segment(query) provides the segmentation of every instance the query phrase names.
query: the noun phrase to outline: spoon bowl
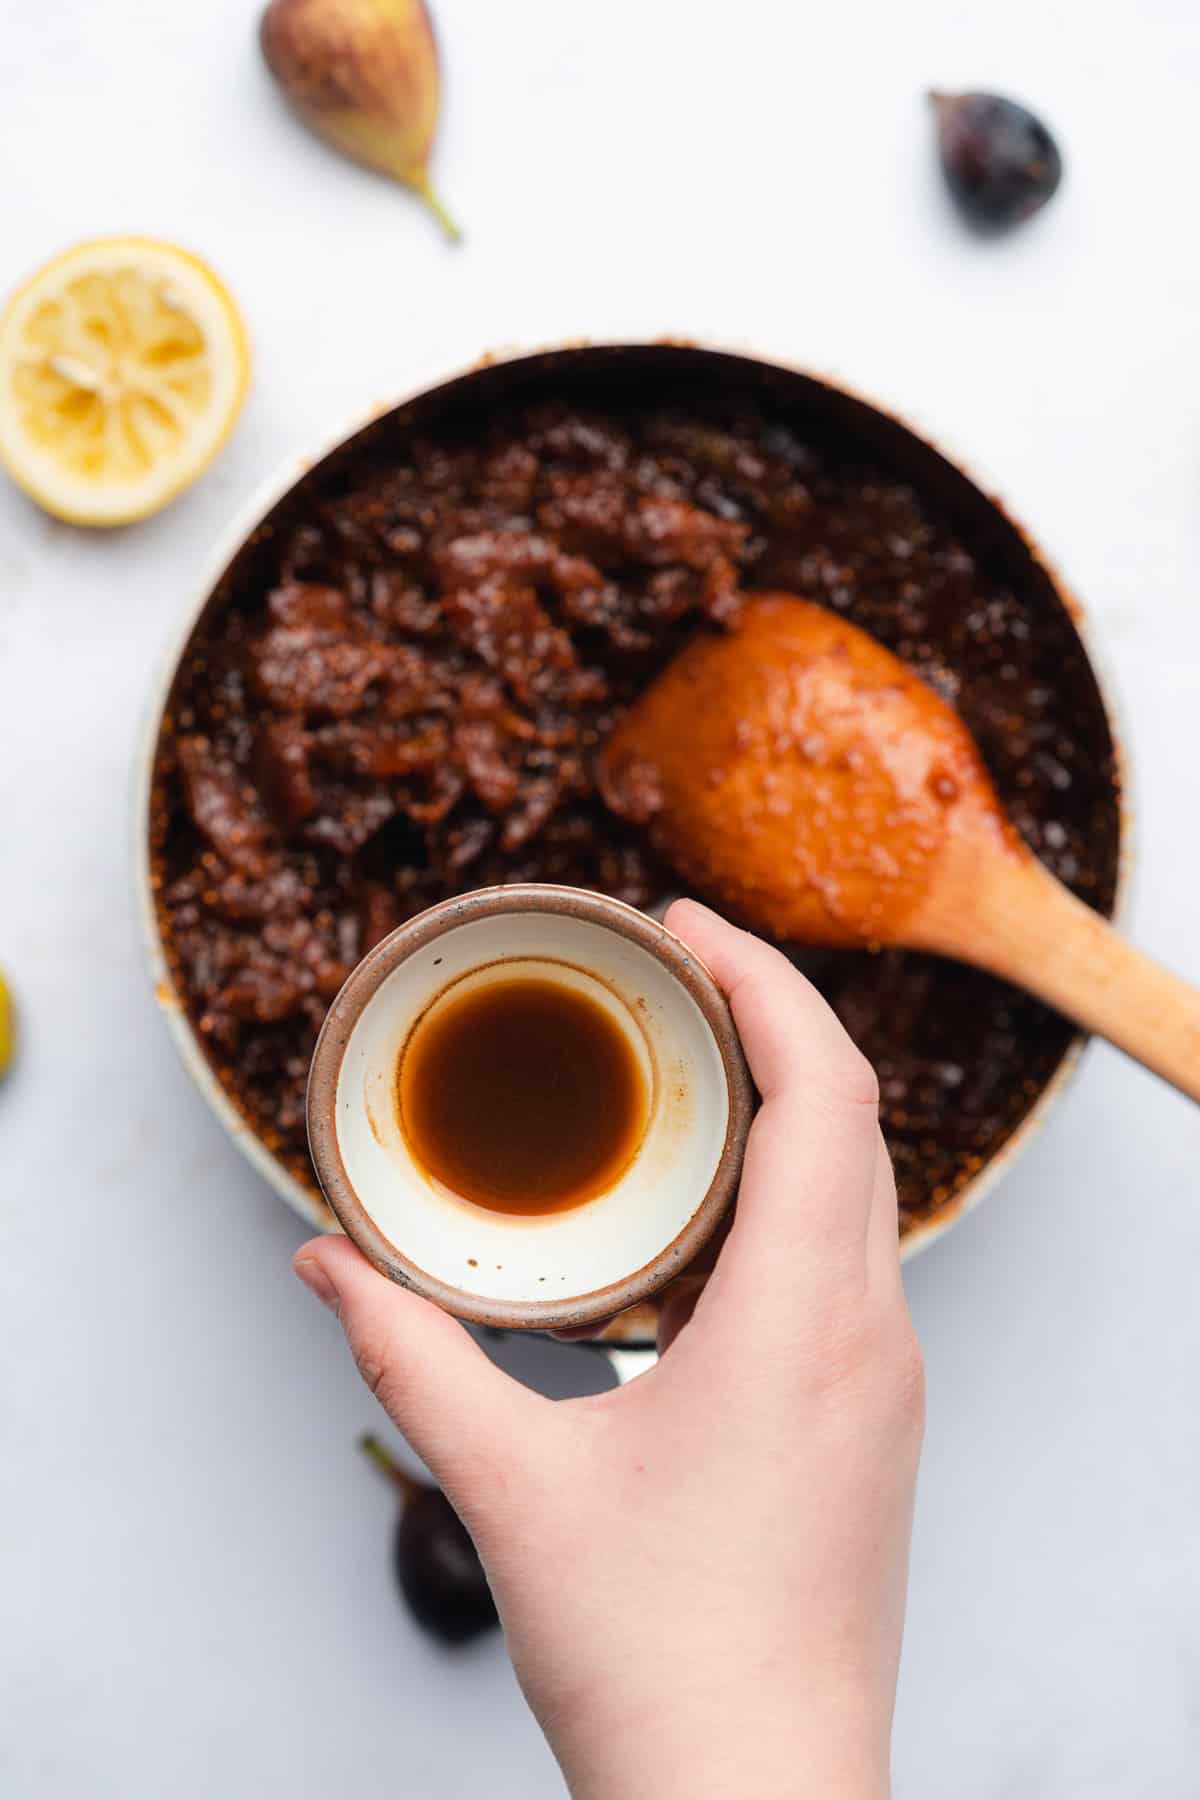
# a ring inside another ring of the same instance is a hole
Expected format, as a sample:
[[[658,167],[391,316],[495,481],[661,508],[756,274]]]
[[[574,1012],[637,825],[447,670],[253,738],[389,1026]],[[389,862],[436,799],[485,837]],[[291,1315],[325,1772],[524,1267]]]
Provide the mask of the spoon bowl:
[[[1007,818],[970,732],[949,705],[879,642],[831,611],[787,594],[752,595],[726,634],[699,634],[642,694],[604,747],[601,789],[613,810],[647,828],[656,847],[695,886],[752,927],[785,940],[849,947],[890,945],[932,951],[975,964],[1020,985],[1124,1050],[1200,1101],[1200,994],[1135,950],[1040,865]]]

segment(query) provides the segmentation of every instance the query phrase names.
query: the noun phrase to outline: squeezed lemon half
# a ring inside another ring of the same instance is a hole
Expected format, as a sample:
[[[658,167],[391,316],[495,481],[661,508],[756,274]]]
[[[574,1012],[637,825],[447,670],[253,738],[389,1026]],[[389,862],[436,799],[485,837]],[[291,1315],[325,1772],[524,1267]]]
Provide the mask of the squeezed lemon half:
[[[115,526],[146,517],[163,507],[207,467],[228,437],[242,405],[250,372],[247,337],[236,306],[219,280],[198,258],[169,243],[125,236],[79,244],[41,267],[11,299],[0,318],[0,462],[18,485],[55,517],[77,524]]]
[[[12,1005],[4,978],[0,974],[0,1080],[5,1075],[12,1060],[14,1048],[15,1031]]]

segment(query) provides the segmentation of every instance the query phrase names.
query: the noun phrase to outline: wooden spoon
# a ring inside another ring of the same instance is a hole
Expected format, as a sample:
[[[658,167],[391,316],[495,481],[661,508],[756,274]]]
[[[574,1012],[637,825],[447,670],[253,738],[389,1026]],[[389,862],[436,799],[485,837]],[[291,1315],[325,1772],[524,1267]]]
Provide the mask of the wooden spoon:
[[[973,740],[959,716],[879,642],[825,609],[786,594],[752,596],[728,634],[704,633],[692,641],[645,691],[606,743],[599,780],[609,806],[647,828],[652,841],[688,882],[749,925],[777,939],[841,946],[895,945],[937,952],[974,964],[1023,986],[1200,1101],[1200,994],[1135,950],[1043,868],[1006,818]]]

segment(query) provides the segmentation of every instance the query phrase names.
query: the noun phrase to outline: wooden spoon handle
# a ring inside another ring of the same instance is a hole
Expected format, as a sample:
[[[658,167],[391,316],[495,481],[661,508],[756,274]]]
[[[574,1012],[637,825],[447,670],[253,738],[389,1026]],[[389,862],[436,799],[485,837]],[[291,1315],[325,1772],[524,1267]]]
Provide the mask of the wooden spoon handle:
[[[989,859],[979,865],[974,893],[955,919],[940,918],[936,944],[931,931],[926,944],[993,971],[1035,994],[1086,1029],[1099,1034],[1195,1100],[1200,1102],[1200,992],[1127,943],[1104,919],[1072,895],[1033,858]]]

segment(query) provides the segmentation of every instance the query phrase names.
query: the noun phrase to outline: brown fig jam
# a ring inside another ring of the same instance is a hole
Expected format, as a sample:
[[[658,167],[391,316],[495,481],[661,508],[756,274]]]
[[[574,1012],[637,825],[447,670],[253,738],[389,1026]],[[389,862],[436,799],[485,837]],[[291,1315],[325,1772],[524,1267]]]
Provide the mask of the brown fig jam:
[[[820,423],[746,401],[644,403],[631,384],[614,396],[503,407],[420,430],[397,414],[359,450],[319,468],[255,536],[203,617],[179,670],[158,751],[153,850],[162,930],[189,1015],[221,1081],[265,1144],[311,1186],[303,1113],[308,1062],[326,1007],[353,966],[387,932],[431,903],[464,890],[506,880],[575,883],[651,908],[681,888],[635,827],[610,815],[596,790],[596,754],[631,701],[698,626],[728,622],[748,589],[788,590],[831,608],[875,635],[961,710],[1016,826],[1051,870],[1093,906],[1112,906],[1118,830],[1110,737],[1089,668],[1065,611],[1015,584],[988,544],[950,525],[939,501]],[[1034,1000],[972,969],[913,953],[798,952],[880,1074],[884,1126],[898,1174],[903,1228],[941,1209],[1011,1134],[1061,1059],[1072,1030]]]

